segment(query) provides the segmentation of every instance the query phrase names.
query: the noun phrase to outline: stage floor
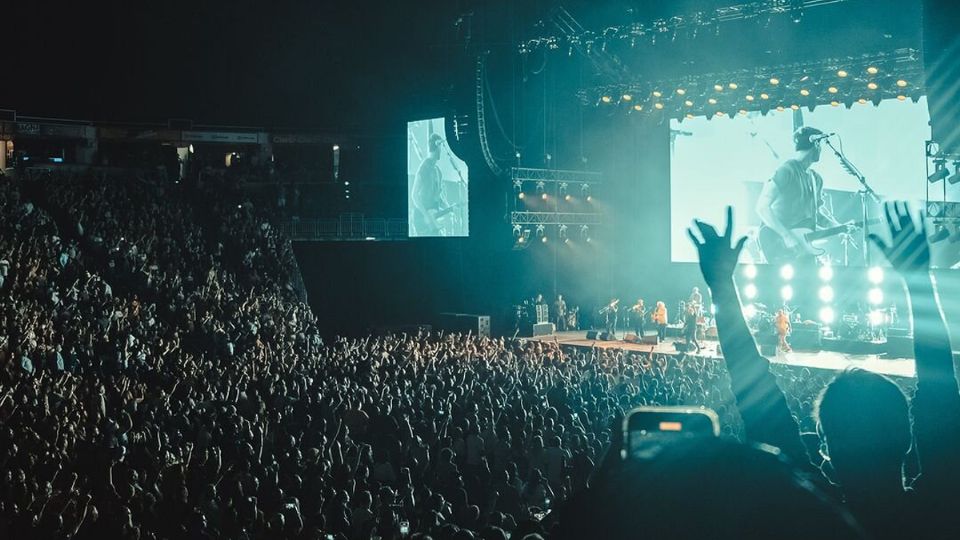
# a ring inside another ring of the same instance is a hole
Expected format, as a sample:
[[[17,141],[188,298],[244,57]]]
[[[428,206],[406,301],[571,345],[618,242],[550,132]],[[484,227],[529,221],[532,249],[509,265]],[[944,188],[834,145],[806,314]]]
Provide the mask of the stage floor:
[[[889,376],[913,378],[915,374],[915,364],[913,359],[893,359],[874,354],[868,355],[855,355],[829,351],[818,352],[798,352],[780,353],[776,356],[768,358],[771,362],[804,367],[837,371],[852,367],[857,367]],[[556,341],[563,345],[588,348],[595,346],[601,348],[615,348],[632,351],[649,353],[652,349],[654,353],[669,354],[678,354],[673,342],[682,340],[668,337],[666,341],[656,346],[631,343],[618,340],[612,341],[586,340],[586,331],[560,332],[553,335],[525,339],[537,341]],[[717,353],[718,341],[705,340],[700,343],[702,348],[698,356],[718,359],[723,356]]]

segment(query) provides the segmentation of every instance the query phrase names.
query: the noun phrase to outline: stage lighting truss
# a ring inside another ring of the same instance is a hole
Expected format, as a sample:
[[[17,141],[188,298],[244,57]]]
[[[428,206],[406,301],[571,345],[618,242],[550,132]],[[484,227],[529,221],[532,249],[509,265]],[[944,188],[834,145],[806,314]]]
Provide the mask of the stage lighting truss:
[[[843,2],[847,0],[760,0],[722,7],[708,11],[680,14],[643,23],[639,22],[609,27],[599,31],[586,30],[564,9],[553,10],[550,19],[558,33],[553,35],[543,35],[520,42],[517,47],[519,54],[527,54],[539,50],[560,51],[570,57],[576,51],[585,55],[601,55],[604,61],[609,54],[608,49],[614,46],[634,48],[645,41],[655,46],[658,41],[674,42],[682,34],[692,39],[705,32],[719,33],[722,24],[747,19],[765,22],[774,16],[788,16],[795,24],[801,21],[806,10]]]
[[[842,57],[778,66],[690,75],[678,78],[649,81],[618,81],[612,84],[582,88],[577,94],[582,104],[601,108],[618,107],[633,113],[642,111],[646,114],[659,114],[680,120],[703,116],[707,118],[744,116],[792,111],[826,105],[852,107],[871,103],[877,106],[883,99],[918,100],[924,94],[922,57],[918,49],[903,48],[861,56]],[[601,96],[632,95],[629,105],[614,99],[604,102]]]
[[[522,208],[510,213],[510,224],[513,228],[534,227],[540,239],[548,237],[546,227],[556,227],[556,238],[569,244],[573,240],[568,232],[569,227],[579,227],[581,241],[590,241],[590,227],[601,225],[603,221],[602,213],[594,211],[577,211],[577,204],[561,204],[560,201],[572,201],[571,186],[579,186],[581,195],[585,201],[591,201],[592,187],[601,184],[601,176],[598,172],[524,168],[516,167],[511,170],[511,176],[514,192],[523,198],[525,184],[533,184],[536,194],[545,201],[550,200],[549,194],[556,196],[556,200],[541,205],[542,210],[532,206],[531,211]],[[594,207],[583,207],[587,210],[594,210]]]

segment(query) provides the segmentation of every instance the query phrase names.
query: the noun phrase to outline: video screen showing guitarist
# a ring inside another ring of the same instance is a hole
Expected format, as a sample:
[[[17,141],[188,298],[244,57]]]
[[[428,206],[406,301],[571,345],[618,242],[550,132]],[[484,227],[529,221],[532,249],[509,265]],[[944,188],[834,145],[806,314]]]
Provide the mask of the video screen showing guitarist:
[[[443,150],[444,140],[439,134],[434,133],[429,136],[427,153],[417,171],[413,187],[412,200],[414,207],[414,223],[416,236],[447,236],[444,226],[440,219],[440,212],[449,207],[443,192],[443,178],[441,170],[438,164]]]
[[[852,228],[852,224],[841,224],[829,213],[824,205],[823,189],[824,181],[820,174],[811,168],[821,157],[821,141],[827,137],[821,130],[807,126],[796,129],[793,138],[796,153],[778,168],[770,181],[766,182],[758,199],[756,209],[763,224],[758,235],[761,250],[769,263],[815,263],[817,258],[822,252],[810,243],[811,234],[825,236],[821,233],[838,234],[845,233]]]

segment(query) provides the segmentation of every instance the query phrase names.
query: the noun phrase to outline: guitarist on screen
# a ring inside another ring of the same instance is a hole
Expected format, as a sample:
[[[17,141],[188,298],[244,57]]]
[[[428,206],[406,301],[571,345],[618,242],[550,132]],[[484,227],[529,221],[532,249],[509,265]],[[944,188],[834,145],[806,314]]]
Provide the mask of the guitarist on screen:
[[[444,197],[442,183],[442,174],[438,164],[445,140],[438,134],[430,133],[428,143],[428,153],[420,165],[417,171],[412,193],[412,202],[414,206],[414,223],[417,236],[447,236],[446,231],[438,219],[440,212],[449,206]]]
[[[830,228],[838,228],[837,234],[847,231],[853,224],[840,225],[823,205],[823,177],[810,167],[819,161],[821,155],[820,142],[828,136],[818,129],[807,126],[796,130],[793,137],[796,153],[776,170],[772,179],[764,185],[757,202],[757,212],[764,225],[760,232],[761,249],[768,262],[814,262],[821,251],[811,245],[804,233]]]

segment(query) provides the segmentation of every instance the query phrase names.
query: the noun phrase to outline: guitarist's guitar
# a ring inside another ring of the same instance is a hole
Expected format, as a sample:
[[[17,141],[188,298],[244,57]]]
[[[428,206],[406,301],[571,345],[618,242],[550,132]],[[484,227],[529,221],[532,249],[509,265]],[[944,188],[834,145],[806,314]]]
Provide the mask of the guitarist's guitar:
[[[801,241],[795,246],[790,248],[779,234],[765,225],[760,228],[757,237],[760,249],[766,258],[768,263],[781,263],[793,261],[806,257],[816,257],[825,253],[822,248],[816,247],[831,237],[848,232],[851,228],[856,229],[862,228],[865,223],[861,221],[820,230],[814,230],[807,228],[800,228],[790,229]],[[867,220],[867,224],[881,223],[879,219]]]
[[[453,224],[447,222],[454,217],[452,213],[463,207],[463,203],[455,203],[439,209],[428,210],[427,212],[416,211],[414,215],[416,228],[419,236],[440,236],[450,232]]]

